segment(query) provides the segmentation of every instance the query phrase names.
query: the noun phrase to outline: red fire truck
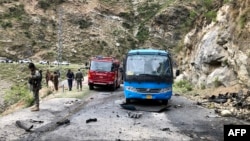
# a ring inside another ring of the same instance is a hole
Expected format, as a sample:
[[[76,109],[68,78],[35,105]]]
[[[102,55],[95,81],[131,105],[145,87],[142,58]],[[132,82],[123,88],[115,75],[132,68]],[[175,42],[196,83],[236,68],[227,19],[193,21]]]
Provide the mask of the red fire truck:
[[[99,56],[95,57],[92,57],[89,64],[90,64],[88,72],[88,81],[89,89],[92,90],[93,90],[95,86],[98,87],[105,87],[109,88],[114,91],[115,90],[120,87],[120,85],[122,82],[122,68],[120,68],[120,62],[119,60],[112,57],[106,57]]]

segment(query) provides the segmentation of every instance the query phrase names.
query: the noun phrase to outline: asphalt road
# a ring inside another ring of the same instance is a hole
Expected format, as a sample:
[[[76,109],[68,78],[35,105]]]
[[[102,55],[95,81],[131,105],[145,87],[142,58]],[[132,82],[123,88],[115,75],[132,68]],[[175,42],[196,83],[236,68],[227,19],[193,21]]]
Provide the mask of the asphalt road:
[[[223,141],[223,125],[228,124],[250,124],[234,118],[226,117],[220,117],[214,113],[214,110],[210,109],[206,109],[195,104],[196,102],[191,101],[182,96],[173,96],[169,103],[169,107],[167,109],[157,112],[148,111],[147,108],[136,110],[130,110],[122,108],[120,104],[124,102],[122,87],[114,92],[106,91],[101,89],[93,90],[88,98],[84,100],[66,98],[62,99],[58,98],[45,101],[41,104],[41,110],[38,112],[32,112],[28,109],[24,109],[15,113],[0,118],[0,140],[10,140],[33,141],[41,140],[58,141],[67,141],[72,140],[76,141],[89,140],[153,140],[190,141]],[[21,121],[27,127],[33,126],[30,132],[28,132],[16,126],[15,124],[17,120]],[[150,103],[152,107],[161,105],[157,102]],[[135,100],[134,104],[146,104]],[[136,118],[130,115],[141,115]],[[147,107],[149,103],[147,103],[144,107]]]

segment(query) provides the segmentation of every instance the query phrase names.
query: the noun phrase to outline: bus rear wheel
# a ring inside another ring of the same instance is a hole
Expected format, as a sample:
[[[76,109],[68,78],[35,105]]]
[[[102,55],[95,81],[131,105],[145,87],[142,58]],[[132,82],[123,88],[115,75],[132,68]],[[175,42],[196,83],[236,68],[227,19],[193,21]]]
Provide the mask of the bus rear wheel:
[[[111,91],[115,91],[117,87],[116,83],[115,82],[112,86],[111,84]]]

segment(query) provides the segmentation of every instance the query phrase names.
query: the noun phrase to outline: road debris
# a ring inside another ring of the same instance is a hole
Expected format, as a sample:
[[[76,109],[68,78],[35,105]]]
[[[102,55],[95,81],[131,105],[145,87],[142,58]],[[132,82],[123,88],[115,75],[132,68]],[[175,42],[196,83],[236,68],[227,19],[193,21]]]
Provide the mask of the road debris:
[[[79,102],[81,101],[77,99],[75,100],[71,100],[64,103],[64,106],[68,107],[73,105],[74,104],[78,102]]]
[[[161,131],[170,131],[170,128],[162,128]]]
[[[44,121],[42,121],[30,119],[30,122],[33,123],[44,123]]]
[[[58,125],[70,124],[70,120],[68,119],[67,119],[60,121],[56,122],[57,126]]]
[[[172,107],[177,108],[182,108],[184,106],[180,105],[175,105]]]
[[[128,117],[132,118],[136,118],[137,119],[141,117],[142,115],[142,113],[136,113],[128,112]]]
[[[33,127],[33,125],[29,126],[23,125],[25,124],[20,121],[18,119],[16,122],[17,127],[18,127],[25,130],[25,131],[30,132]]]
[[[92,122],[96,122],[97,120],[97,118],[91,118],[87,120],[86,119],[86,123]]]

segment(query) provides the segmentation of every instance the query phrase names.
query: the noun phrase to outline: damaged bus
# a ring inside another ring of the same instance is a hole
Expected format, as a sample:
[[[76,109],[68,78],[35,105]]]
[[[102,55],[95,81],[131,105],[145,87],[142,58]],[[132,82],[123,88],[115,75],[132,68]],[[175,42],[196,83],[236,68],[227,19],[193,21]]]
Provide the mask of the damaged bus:
[[[126,103],[130,102],[134,99],[143,99],[160,100],[163,104],[167,104],[172,95],[173,75],[173,70],[171,56],[169,52],[163,50],[149,49],[138,49],[136,50],[130,50],[127,54],[123,64],[124,70],[124,95],[126,99]]]

